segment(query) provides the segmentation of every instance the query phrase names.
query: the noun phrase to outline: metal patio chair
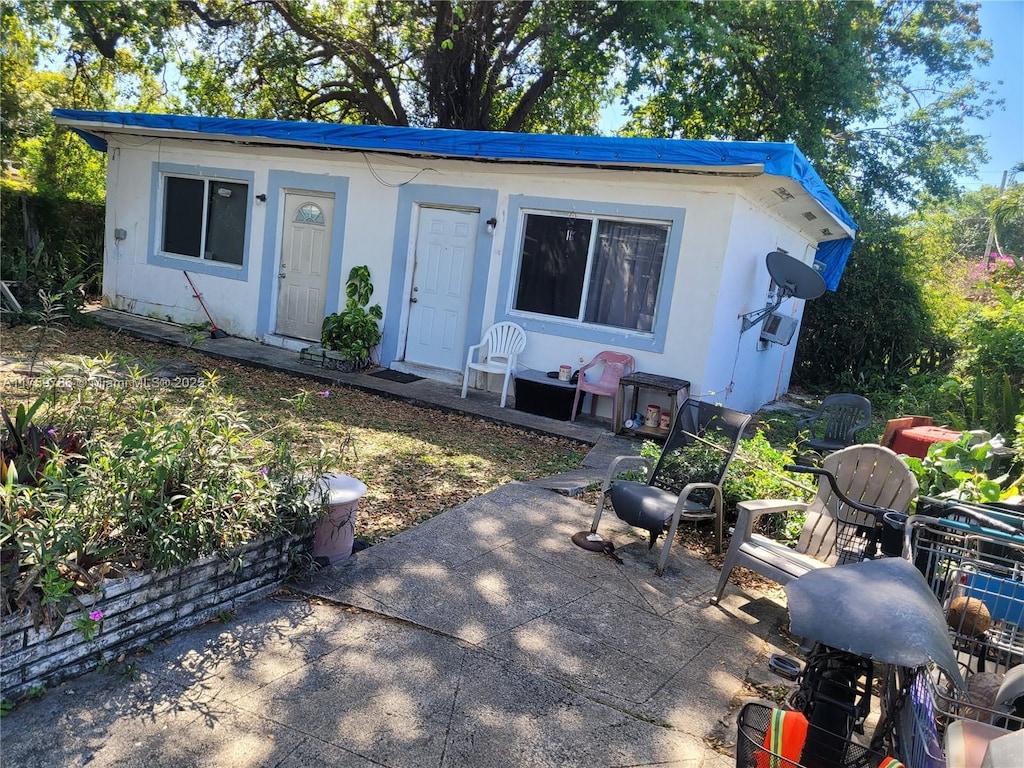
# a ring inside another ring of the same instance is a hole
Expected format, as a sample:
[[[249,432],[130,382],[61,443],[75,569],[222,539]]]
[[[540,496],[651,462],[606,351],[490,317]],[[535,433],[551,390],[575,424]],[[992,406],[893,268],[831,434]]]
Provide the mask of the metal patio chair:
[[[664,573],[671,545],[680,522],[714,521],[716,553],[721,551],[723,515],[722,481],[735,453],[743,430],[751,419],[750,415],[689,398],[680,406],[657,463],[638,455],[619,456],[613,459],[605,478],[590,532],[596,535],[606,500],[610,499],[615,514],[628,524],[650,531],[650,550],[661,534],[667,534],[655,572],[660,576]],[[645,466],[647,481],[634,481],[613,479],[622,471],[619,466],[628,461],[639,462]]]

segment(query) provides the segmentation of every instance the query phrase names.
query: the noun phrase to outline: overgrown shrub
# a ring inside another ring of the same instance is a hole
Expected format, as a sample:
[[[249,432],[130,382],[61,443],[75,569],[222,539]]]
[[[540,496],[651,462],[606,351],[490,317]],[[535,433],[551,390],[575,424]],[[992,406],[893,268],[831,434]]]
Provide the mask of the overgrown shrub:
[[[134,570],[166,569],[216,552],[228,557],[243,544],[263,536],[287,532],[301,536],[311,531],[322,507],[310,489],[329,461],[325,453],[304,467],[293,458],[286,443],[255,431],[244,414],[220,390],[212,374],[190,383],[191,391],[161,390],[145,371],[106,360],[84,360],[80,366],[48,371],[35,386],[47,390],[33,403],[6,410],[0,467],[0,552],[2,556],[2,612],[30,606],[41,620],[60,620],[74,595],[91,590],[106,574]]]
[[[923,291],[923,281],[916,264],[913,245],[899,229],[900,219],[892,215],[867,211],[857,217],[862,226],[850,260],[837,291],[806,304],[793,370],[793,382],[815,391],[848,391],[864,393],[876,390],[890,390],[906,376],[918,372],[944,370],[955,348],[952,341],[936,333]]]
[[[808,482],[808,476],[786,471],[785,466],[792,463],[793,452],[790,446],[780,449],[772,446],[764,432],[760,428],[755,435],[748,439],[741,440],[737,453],[723,481],[723,493],[726,506],[725,518],[728,524],[734,523],[736,518],[736,506],[739,502],[752,499],[784,499],[798,501],[808,501],[813,498],[815,482]],[[772,537],[787,540],[798,538],[805,517],[802,512],[791,512],[784,515],[768,515],[761,519],[762,532]]]
[[[105,209],[103,205],[68,199],[52,194],[34,193],[4,180],[0,185],[0,246],[4,255],[0,262],[0,279],[14,283],[19,300],[30,306],[40,290],[50,294],[63,293],[67,297],[72,287],[90,295],[97,295],[101,287]]]
[[[979,307],[975,313],[966,320],[962,334],[964,351],[956,369],[968,386],[964,393],[964,401],[970,423],[994,433],[1011,433],[1015,428],[1015,418],[1024,408],[1024,288],[1012,291],[994,283],[994,301]]]

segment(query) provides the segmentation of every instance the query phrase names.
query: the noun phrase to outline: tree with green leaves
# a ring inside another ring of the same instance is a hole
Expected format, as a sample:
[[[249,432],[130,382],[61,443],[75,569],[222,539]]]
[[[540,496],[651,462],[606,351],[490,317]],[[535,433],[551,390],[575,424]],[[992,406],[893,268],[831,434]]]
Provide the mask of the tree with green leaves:
[[[643,58],[654,39],[650,32],[681,5],[677,3],[502,0],[495,2],[449,2],[362,0],[316,3],[273,0],[188,2],[176,1],[85,3],[32,1],[32,7],[49,7],[67,31],[73,50],[112,61],[127,51],[156,70],[173,60],[184,76],[180,106],[207,114],[211,107],[231,115],[493,130],[552,130],[593,132],[609,93],[609,73],[624,59]]]
[[[988,212],[992,220],[992,240],[1000,252],[1009,254],[1018,269],[1024,270],[1024,177],[1024,165],[1024,161],[1014,166],[1008,175],[1009,185],[989,204]]]
[[[796,142],[826,180],[851,206],[910,201],[922,191],[945,196],[954,190],[957,173],[973,169],[984,156],[982,139],[965,131],[963,117],[986,115],[994,103],[986,98],[987,85],[973,78],[973,68],[991,58],[990,45],[980,36],[976,4],[919,0],[806,0],[802,2],[702,3],[690,22],[668,29],[660,55],[639,63],[629,75],[625,100],[633,113],[627,129],[633,135]]]
[[[994,105],[972,70],[992,55],[979,29],[975,4],[950,0],[831,0],[724,2],[517,1],[351,0],[317,3],[294,0],[163,0],[81,3],[64,0],[21,0],[34,17],[60,20],[75,62],[111,61],[167,75],[169,64],[182,74],[180,87],[170,94],[172,109],[200,114],[509,131],[595,133],[603,109],[617,93],[629,115],[626,133],[644,136],[794,141],[850,206],[909,201],[922,192],[948,197],[958,175],[984,159],[982,139],[964,130],[963,117],[985,115]]]

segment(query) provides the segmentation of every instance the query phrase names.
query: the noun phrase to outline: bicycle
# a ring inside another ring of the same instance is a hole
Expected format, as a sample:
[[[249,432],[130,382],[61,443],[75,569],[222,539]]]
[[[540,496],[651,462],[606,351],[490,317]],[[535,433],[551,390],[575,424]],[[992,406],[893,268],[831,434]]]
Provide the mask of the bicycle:
[[[801,670],[787,657],[773,657],[769,663],[771,669],[797,681],[798,687],[785,702],[788,710],[801,713],[806,721],[806,732],[798,719],[801,730],[800,744],[788,747],[788,754],[782,754],[783,742],[773,730],[784,726],[777,714],[757,705],[747,705],[741,713],[738,724],[737,767],[758,768],[762,766],[791,766],[795,768],[876,768],[886,757],[879,743],[860,744],[854,736],[864,736],[864,724],[871,711],[875,661],[870,654],[841,649],[823,642],[819,637],[802,636],[813,643]],[[886,515],[894,514],[894,510],[860,502],[846,495],[832,474],[823,468],[803,465],[788,465],[786,470],[824,476],[840,503],[834,514],[836,522],[836,546],[840,568],[847,564],[874,560],[878,556]],[[890,549],[890,537],[886,537],[884,549]]]
[[[902,555],[907,515],[895,510],[864,504],[845,496],[829,472],[816,467],[792,466],[787,469],[825,476],[841,504],[861,514],[837,513],[837,547],[842,547],[849,563],[851,556],[861,563],[872,563],[880,551],[893,563],[883,569],[895,573],[898,579],[914,583],[909,601],[920,615],[924,633],[914,628],[914,640],[920,644],[919,655],[913,658],[860,636],[861,647],[839,648],[811,632],[797,633],[814,642],[803,669],[795,674],[794,666],[774,658],[769,666],[798,680],[798,688],[786,703],[790,709],[801,713],[806,721],[800,736],[798,750],[791,746],[787,755],[781,752],[787,741],[771,731],[784,725],[777,712],[756,704],[745,706],[738,721],[737,767],[749,768],[772,765],[812,768],[851,766],[872,768],[885,764],[898,749],[914,740],[910,736],[918,724],[902,715],[906,712],[926,712],[923,707],[905,706],[916,694],[919,700],[923,679],[917,670],[935,669],[954,685],[963,685],[949,633],[945,629],[946,618],[933,587],[909,562],[895,556]],[[864,723],[870,711],[875,661],[886,663],[885,694],[880,721],[868,743],[859,743],[855,736],[864,736]],[[851,575],[846,566],[809,573],[787,586],[794,631],[796,626],[791,588],[809,580],[839,579]],[[883,570],[882,566],[864,565],[861,570]],[[992,523],[985,515],[975,519]],[[882,589],[886,579],[877,581]],[[923,763],[908,763],[916,768]]]

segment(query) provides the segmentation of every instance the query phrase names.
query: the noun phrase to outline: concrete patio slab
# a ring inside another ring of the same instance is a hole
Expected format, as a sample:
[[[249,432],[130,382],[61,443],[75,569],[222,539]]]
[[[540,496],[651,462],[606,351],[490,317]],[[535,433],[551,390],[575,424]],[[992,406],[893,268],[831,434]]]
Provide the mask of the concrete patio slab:
[[[461,401],[457,388],[426,381],[402,384],[358,374],[320,372],[298,363],[295,353],[231,338],[203,342],[203,352],[379,392],[409,402],[474,414],[497,422],[576,439],[593,446],[581,468],[567,475],[508,485],[448,511],[242,610],[224,622],[211,622],[24,702],[2,720],[2,764],[30,768],[77,766],[130,768],[364,766],[463,768],[661,766],[725,768],[735,762],[711,743],[735,733],[735,704],[745,679],[761,668],[787,614],[782,603],[729,589],[719,607],[708,603],[719,572],[676,545],[662,579],[653,574],[659,548],[649,552],[644,537],[607,514],[600,530],[614,541],[622,562],[574,547],[568,537],[590,526],[594,508],[571,495],[601,481],[612,456],[638,451],[638,443],[612,435],[601,424],[559,422],[499,407],[488,392]],[[185,345],[188,337],[174,326],[102,310],[100,322],[165,343]]]

